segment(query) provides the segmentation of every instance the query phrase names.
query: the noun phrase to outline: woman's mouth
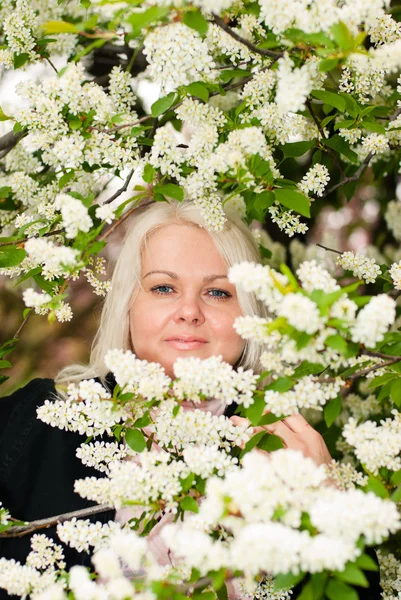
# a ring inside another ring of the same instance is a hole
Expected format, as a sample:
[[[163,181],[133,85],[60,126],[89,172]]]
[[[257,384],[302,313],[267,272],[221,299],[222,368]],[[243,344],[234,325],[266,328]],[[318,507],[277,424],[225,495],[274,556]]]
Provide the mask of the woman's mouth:
[[[180,350],[192,350],[197,349],[203,346],[208,341],[202,338],[191,336],[179,336],[175,337],[171,337],[165,340],[168,345],[173,348]]]

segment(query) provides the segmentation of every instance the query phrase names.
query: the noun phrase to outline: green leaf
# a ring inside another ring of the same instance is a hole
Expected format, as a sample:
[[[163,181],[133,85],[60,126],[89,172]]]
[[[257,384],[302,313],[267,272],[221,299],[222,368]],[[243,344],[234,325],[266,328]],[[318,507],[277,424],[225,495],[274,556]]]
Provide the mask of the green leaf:
[[[199,512],[199,508],[197,503],[195,499],[189,496],[186,496],[185,498],[181,500],[179,504],[182,510],[185,511],[189,511],[194,513],[198,513]]]
[[[131,449],[139,453],[143,451],[146,447],[146,442],[143,433],[138,429],[129,429],[125,431],[125,438],[126,442]]]
[[[265,434],[265,430],[260,432],[252,436],[250,440],[246,443],[244,448],[241,452],[240,454],[240,458],[241,458],[255,447]]]
[[[217,596],[219,600],[228,600],[228,595],[227,588],[225,584],[224,583],[221,587],[216,590]]]
[[[266,405],[263,397],[258,397],[254,399],[254,402],[246,410],[246,416],[249,420],[253,426],[257,426],[261,418]]]
[[[312,96],[322,101],[327,104],[336,108],[341,112],[344,112],[346,105],[345,101],[342,97],[335,93],[323,90],[313,90],[311,93]]]
[[[363,587],[368,587],[369,584],[365,576],[358,566],[352,563],[348,563],[343,571],[335,571],[336,577],[341,580],[351,584],[356,585]]]
[[[46,34],[69,33],[78,33],[81,28],[75,24],[64,21],[57,21],[47,21],[40,26],[45,33]]]
[[[186,86],[186,91],[192,96],[199,98],[205,102],[207,102],[209,98],[209,92],[207,88],[204,83],[198,82],[194,82]]]
[[[12,117],[6,115],[0,106],[0,121],[4,121],[12,119]]]
[[[378,564],[376,563],[372,557],[367,554],[363,554],[357,558],[355,562],[355,564],[359,567],[364,570],[368,570],[377,571],[379,568]]]
[[[0,249],[0,268],[5,268],[19,265],[23,260],[26,256],[26,251],[23,249],[17,248],[14,246],[6,246],[1,248]]]
[[[368,385],[368,388],[373,388],[386,384],[391,381],[397,378],[397,375],[394,373],[386,373],[383,375],[373,378]]]
[[[174,103],[176,96],[175,92],[171,92],[153,103],[151,107],[151,112],[153,117],[158,117],[169,109]]]
[[[165,184],[158,184],[154,186],[154,192],[163,194],[165,196],[170,197],[178,201],[182,201],[184,198],[184,193],[183,189],[179,186],[171,183]]]
[[[243,69],[223,69],[220,73],[220,79],[225,83],[229,82],[232,79],[236,77],[245,77],[251,75],[251,72]]]
[[[169,12],[169,7],[157,6],[153,6],[148,9],[144,11],[132,13],[127,19],[131,24],[133,28],[131,35],[135,37],[142,33],[142,30],[155,21],[163,19]]]
[[[208,22],[202,14],[198,11],[189,11],[184,14],[183,21],[190,28],[195,30],[199,33],[202,38],[207,34],[208,28]]]
[[[355,44],[354,39],[350,31],[347,26],[343,22],[339,22],[334,24],[330,29],[332,35],[335,41],[340,48],[345,51],[353,49]]]
[[[401,501],[401,486],[400,486],[392,493],[391,498],[392,501],[397,503]]]
[[[334,126],[334,130],[344,129],[344,128],[348,129],[352,127],[354,125],[355,121],[354,119],[346,119],[336,123]]]
[[[358,592],[351,587],[345,583],[336,579],[331,579],[328,584],[326,590],[326,594],[329,600],[359,600]]]
[[[399,409],[401,406],[401,378],[397,378],[392,385],[390,391],[390,396],[393,401]]]
[[[14,66],[14,69],[17,69],[21,67],[25,64],[30,60],[30,56],[25,53],[21,53],[23,54],[14,54],[14,58],[13,62]]]
[[[260,221],[264,219],[264,216],[268,208],[273,205],[274,201],[274,193],[270,191],[265,191],[255,195],[253,203],[253,207],[261,217]]]
[[[366,492],[372,492],[378,496],[384,499],[389,498],[389,494],[384,484],[378,479],[370,475],[367,485],[362,489]]]
[[[339,58],[327,58],[322,60],[321,60],[319,64],[319,71],[322,72],[326,72],[330,71],[335,68],[339,64],[340,60]]]
[[[392,474],[390,480],[391,484],[395,486],[401,484],[401,469]]]
[[[185,478],[180,480],[182,490],[187,493],[193,484],[195,477],[193,473],[191,473]]]
[[[331,427],[334,422],[340,413],[342,408],[342,398],[340,393],[336,398],[332,399],[325,405],[324,410],[324,417],[327,427]]]
[[[346,106],[346,112],[351,116],[355,118],[358,116],[359,112],[359,108],[357,103],[353,97],[351,95],[344,92],[340,92],[339,95],[345,100]]]
[[[265,389],[268,390],[279,391],[277,392],[283,393],[291,389],[293,386],[295,382],[294,380],[289,378],[289,377],[284,376],[286,377],[281,377],[276,380],[267,386],[266,387]]]
[[[350,148],[346,141],[340,136],[337,134],[332,137],[328,139],[324,140],[324,144],[332,149],[333,149],[343,155],[347,158],[354,163],[358,162],[358,155],[352,150]]]
[[[269,433],[265,433],[261,439],[257,444],[257,447],[267,452],[273,452],[280,449],[284,448],[284,444],[282,440],[279,436]]]
[[[277,590],[285,589],[293,587],[303,580],[306,574],[302,572],[295,575],[291,573],[283,574],[279,574],[274,577],[274,589]]]
[[[153,166],[151,164],[147,163],[144,168],[142,176],[142,178],[146,183],[150,183],[152,182],[154,178],[155,170]]]
[[[341,335],[337,334],[335,334],[327,337],[324,342],[326,346],[331,348],[341,353],[341,354],[345,354],[347,351],[347,344],[345,340],[343,339]]]
[[[10,362],[6,360],[0,360],[0,368],[8,368],[12,366]]]
[[[284,159],[291,157],[297,157],[302,156],[309,150],[314,147],[315,143],[313,139],[309,141],[304,141],[284,144],[281,148],[284,155]]]
[[[366,129],[369,131],[376,133],[382,134],[386,134],[386,130],[385,127],[378,123],[374,121],[366,120],[362,120],[361,125]]]
[[[303,377],[307,375],[313,375],[321,373],[324,369],[323,365],[319,363],[311,363],[307,361],[303,361],[294,371],[293,377],[298,378]]]
[[[288,189],[276,189],[274,192],[276,200],[281,204],[286,207],[306,217],[310,217],[310,200],[305,196],[301,193],[294,190]]]

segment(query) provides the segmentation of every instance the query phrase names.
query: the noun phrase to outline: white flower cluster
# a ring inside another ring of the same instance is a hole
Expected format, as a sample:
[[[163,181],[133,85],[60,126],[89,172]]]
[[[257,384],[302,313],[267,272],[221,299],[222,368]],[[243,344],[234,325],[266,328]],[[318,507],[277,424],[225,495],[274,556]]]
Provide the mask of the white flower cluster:
[[[57,534],[61,541],[80,552],[84,551],[88,552],[91,546],[96,550],[106,545],[109,537],[113,534],[120,532],[120,525],[114,521],[103,524],[99,521],[94,523],[87,519],[76,519],[75,517],[70,520],[57,524]]]
[[[290,415],[294,413],[298,413],[300,409],[307,408],[313,408],[318,410],[322,410],[322,408],[329,400],[337,397],[344,382],[341,378],[336,378],[335,382],[321,383],[315,380],[313,376],[305,376],[297,382],[291,390],[282,393],[272,390],[266,390],[264,396],[267,409],[278,416],[283,415]]]
[[[195,357],[179,358],[174,363],[174,373],[177,379],[173,385],[174,394],[180,400],[184,399],[199,402],[205,398],[212,398],[220,400],[227,405],[234,403],[241,404],[247,407],[253,403],[253,393],[256,388],[258,376],[251,370],[244,371],[241,367],[236,370],[230,365],[222,360],[222,356],[212,356],[204,360]]]
[[[276,310],[278,316],[285,317],[288,323],[299,331],[302,331],[308,334],[313,334],[324,327],[324,321],[320,314],[318,307],[311,299],[298,293],[288,293],[283,297],[282,301]]]
[[[208,80],[213,81],[216,77],[215,64],[209,52],[208,47],[197,32],[180,22],[176,22],[157,28],[146,36],[143,51],[149,64],[148,73],[154,80],[160,83],[163,89],[171,90],[198,80]],[[175,68],[176,63],[180,63],[180,69]]]
[[[87,209],[81,201],[68,194],[59,194],[56,198],[54,204],[55,208],[60,211],[62,218],[62,225],[65,230],[66,238],[71,239],[76,237],[79,231],[88,232],[92,226],[93,222],[88,213]]]
[[[84,443],[79,446],[76,451],[76,455],[84,465],[95,468],[101,472],[107,472],[109,468],[109,464],[115,461],[119,461],[129,455],[128,447],[114,442],[103,442],[88,443]]]
[[[347,251],[339,256],[336,263],[346,270],[352,271],[354,276],[364,280],[368,283],[374,283],[381,272],[379,265],[377,265],[375,259],[366,257],[358,253],[355,253],[351,251]]]
[[[287,277],[265,265],[244,261],[234,265],[229,269],[228,276],[230,282],[239,286],[246,292],[251,292],[255,293],[256,297],[264,303],[271,312],[275,312],[281,303],[283,296],[281,289],[289,284]]]
[[[386,225],[393,234],[397,241],[401,241],[401,202],[397,201],[390,201],[387,205],[385,216]]]
[[[294,234],[297,233],[305,234],[308,229],[308,226],[300,221],[299,215],[294,214],[292,210],[283,210],[277,202],[273,206],[269,207],[268,211],[271,217],[272,222],[277,224],[280,229],[286,233],[289,237],[293,237]]]
[[[171,379],[166,375],[163,367],[158,363],[138,359],[130,350],[125,351],[117,349],[113,349],[108,351],[105,356],[105,363],[108,369],[113,372],[117,383],[125,392],[130,392],[147,400],[157,399],[162,400],[167,392],[171,383]]]
[[[400,413],[396,410],[392,411],[393,417],[382,420],[379,425],[373,421],[366,421],[358,425],[356,419],[351,417],[343,430],[343,435],[347,443],[354,447],[355,455],[368,471],[376,475],[381,467],[385,467],[392,471],[398,471],[401,467],[401,459],[400,455],[401,443],[401,422]]]
[[[304,290],[310,293],[314,290],[320,289],[327,293],[330,293],[339,290],[340,288],[336,281],[322,265],[317,263],[315,259],[309,261],[305,261],[301,263],[296,272]]]
[[[377,554],[380,567],[380,584],[383,590],[382,594],[383,600],[399,600],[401,589],[400,581],[401,583],[401,563],[393,553],[385,553],[380,549],[378,549]]]
[[[68,431],[75,431],[88,436],[99,436],[105,433],[112,435],[112,427],[128,417],[124,409],[116,407],[110,399],[110,395],[102,385],[93,379],[81,381],[78,385],[74,384],[69,385],[67,391],[68,396],[67,400],[44,401],[46,402],[37,408],[37,415],[39,419],[53,427]]]
[[[42,274],[45,279],[50,281],[61,276],[69,277],[70,273],[77,265],[77,260],[79,255],[79,251],[65,246],[58,246],[51,241],[44,238],[31,238],[25,242],[25,249],[27,257],[22,264],[27,263],[27,268],[33,268],[38,266],[42,266]]]
[[[240,446],[250,440],[250,432],[247,427],[234,426],[232,422],[223,415],[217,416],[206,410],[183,410],[182,406],[175,416],[176,403],[172,400],[164,401],[159,408],[153,424],[148,429],[155,433],[157,444],[164,448],[174,448],[178,450],[200,446],[209,447],[219,447],[229,451],[233,445]]]
[[[48,294],[44,292],[37,292],[32,288],[27,288],[23,293],[23,300],[26,306],[35,308],[35,311],[37,314],[41,314],[40,308],[47,304],[51,301],[52,297]]]
[[[378,342],[382,341],[390,325],[394,324],[396,313],[396,304],[394,300],[385,294],[379,294],[378,296],[372,297],[368,304],[363,307],[358,314],[354,323],[351,328],[352,341],[364,344],[367,348],[374,348]]]
[[[60,570],[65,569],[66,564],[64,560],[64,555],[62,547],[54,542],[54,541],[43,534],[35,534],[31,540],[31,550],[26,559],[26,565],[34,568],[38,570],[44,570],[50,567],[60,569]]]
[[[35,50],[37,43],[35,37],[38,33],[38,19],[28,0],[16,0],[16,5],[14,10],[10,11],[9,15],[5,18],[3,25],[4,34],[8,45],[8,53],[17,55],[26,54],[33,60],[37,60],[39,56]]]
[[[368,483],[368,477],[355,469],[350,463],[340,463],[334,460],[325,466],[327,477],[337,488],[341,490],[354,489],[356,486],[363,487]]]
[[[312,89],[320,89],[326,76],[324,73],[319,72],[319,61],[316,57],[307,61],[299,68],[295,68],[295,65],[287,53],[278,61],[276,97],[275,101],[278,107],[279,114],[282,115],[292,112],[296,112],[305,109],[305,102]],[[322,181],[322,172],[319,177]]]
[[[199,569],[203,576],[210,569],[217,569],[223,566],[234,571],[239,570],[247,577],[253,577],[261,571],[273,574],[305,571],[342,570],[348,560],[354,560],[361,552],[357,542],[362,534],[369,544],[378,543],[390,533],[400,529],[400,518],[395,504],[381,499],[371,493],[367,494],[355,489],[343,491],[320,487],[325,478],[324,468],[316,466],[312,460],[293,450],[279,450],[268,457],[256,452],[251,452],[244,457],[242,470],[234,468],[227,473],[224,480],[213,477],[208,480],[205,499],[200,506],[199,517],[210,527],[221,525],[232,532],[233,537],[224,542],[219,540],[213,541],[208,534],[197,529],[189,518],[182,524],[167,525],[162,532],[162,538],[178,558],[184,559],[186,565]],[[308,513],[317,532],[314,536],[300,529],[302,512]]]
[[[76,480],[74,489],[81,497],[98,503],[113,506],[118,509],[125,505],[139,505],[143,511],[151,511],[157,508],[163,508],[167,511],[176,512],[178,504],[177,498],[182,489],[181,480],[189,475],[190,471],[186,463],[180,460],[173,460],[169,452],[156,450],[142,452],[135,462],[122,461],[110,464],[107,477],[103,478],[88,477],[84,479]]]
[[[88,262],[89,268],[87,267],[83,269],[84,274],[87,280],[93,288],[95,294],[101,296],[105,296],[111,289],[111,280],[101,280],[95,275],[104,275],[106,272],[105,263],[105,259],[102,257],[95,257],[97,258],[90,257]]]
[[[65,562],[62,547],[46,536],[42,534],[35,534],[31,540],[31,550],[27,557],[25,565],[21,565],[18,561],[11,559],[0,558],[0,589],[4,590],[10,595],[17,595],[23,597],[29,596],[34,600],[41,598],[47,589],[57,586],[56,581],[59,571],[65,569]],[[59,589],[59,596],[52,596],[53,600],[60,598],[64,599],[61,586]],[[42,600],[46,600],[44,594]]]
[[[299,183],[299,187],[303,193],[307,195],[310,193],[315,194],[320,197],[322,196],[325,188],[327,184],[330,180],[329,172],[326,166],[317,163],[312,167],[311,167]]]
[[[395,289],[401,290],[401,261],[397,262],[399,263],[394,263],[392,264],[390,269],[389,270],[390,275],[393,281]]]

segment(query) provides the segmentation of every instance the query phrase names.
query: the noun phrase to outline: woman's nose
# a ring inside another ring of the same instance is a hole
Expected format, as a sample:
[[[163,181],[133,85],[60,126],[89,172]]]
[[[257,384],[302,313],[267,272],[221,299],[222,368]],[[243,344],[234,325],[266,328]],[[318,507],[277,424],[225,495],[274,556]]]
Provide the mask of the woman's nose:
[[[199,299],[193,296],[189,297],[187,296],[183,297],[179,299],[179,304],[176,308],[176,311],[174,317],[174,321],[178,323],[181,322],[186,322],[190,324],[199,325],[204,323],[205,319],[200,303]]]

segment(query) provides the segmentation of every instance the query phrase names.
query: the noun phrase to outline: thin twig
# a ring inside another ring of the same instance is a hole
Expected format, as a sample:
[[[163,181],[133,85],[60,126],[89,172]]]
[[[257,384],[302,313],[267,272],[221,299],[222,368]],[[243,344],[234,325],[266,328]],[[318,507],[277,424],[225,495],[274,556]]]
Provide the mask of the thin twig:
[[[364,349],[362,352],[363,355],[367,355],[369,356],[381,358],[386,359],[390,358],[389,357],[389,355],[387,354],[375,351],[372,351]],[[398,358],[401,362],[401,356],[392,357],[392,358],[396,359]],[[383,364],[379,365],[382,366],[382,365]]]
[[[352,176],[346,177],[342,180],[323,193],[322,198],[328,195],[340,187],[341,187],[348,183],[358,180],[362,174],[364,170],[369,164],[370,161],[373,155],[371,151],[365,158],[361,165],[357,170]]]
[[[328,247],[323,245],[319,243],[316,243],[317,246],[322,248],[326,250],[326,251],[330,251],[341,255],[342,253],[342,252]]]
[[[122,187],[118,189],[115,193],[102,204],[102,206],[110,203],[120,196],[122,193],[126,192],[129,184],[134,174],[135,170],[133,168],[129,173]]]
[[[154,201],[152,200],[147,203],[141,205],[135,206],[130,209],[118,220],[102,235],[98,238],[99,241],[103,241],[105,239],[114,232],[115,229],[131,215],[134,211],[149,205],[153,203]]]
[[[312,105],[311,100],[307,99],[305,103],[316,125],[323,140],[327,140],[327,137],[321,124],[321,123],[315,114]],[[344,179],[345,175],[340,163],[338,159],[335,154],[331,148],[325,145],[325,149],[332,159],[338,170],[342,178]]]
[[[377,364],[369,368],[367,368],[363,370],[350,375],[345,378],[348,380],[353,380],[366,375],[369,373],[379,369],[384,368],[388,366],[390,366],[398,362],[401,362],[401,357],[397,356],[386,362]]]
[[[20,326],[14,335],[13,338],[18,338],[22,329],[25,325],[31,315],[33,311],[33,308],[31,308],[29,312],[27,314],[25,318]]]
[[[254,44],[248,40],[244,38],[237,33],[220,17],[216,14],[212,13],[215,25],[216,24],[235,40],[244,45],[250,50],[255,53],[264,56],[277,59],[282,57],[285,54],[282,52],[277,52],[265,49],[259,48]]]
[[[10,242],[6,242],[0,243],[0,247],[2,247],[12,245],[17,245],[25,242],[31,239],[36,239],[40,236],[30,236],[32,237],[27,237],[16,240]],[[47,237],[57,235],[64,233],[64,229],[60,229],[55,231],[46,233],[42,236],[40,237]]]
[[[114,508],[105,504],[103,505],[98,505],[87,508],[47,518],[29,522],[25,525],[19,526],[15,526],[8,530],[0,534],[0,538],[19,538],[33,533],[36,531],[49,528],[56,525],[70,520],[74,518],[83,518],[112,510]]]
[[[46,59],[49,64],[56,73],[57,74],[58,74],[58,70],[57,69],[49,57],[46,58]]]
[[[142,117],[133,122],[115,126],[108,129],[98,128],[100,127],[94,126],[90,126],[88,127],[88,131],[98,131],[102,133],[113,133],[125,128],[132,127],[133,127],[149,119],[154,118],[152,115],[146,115]]]

